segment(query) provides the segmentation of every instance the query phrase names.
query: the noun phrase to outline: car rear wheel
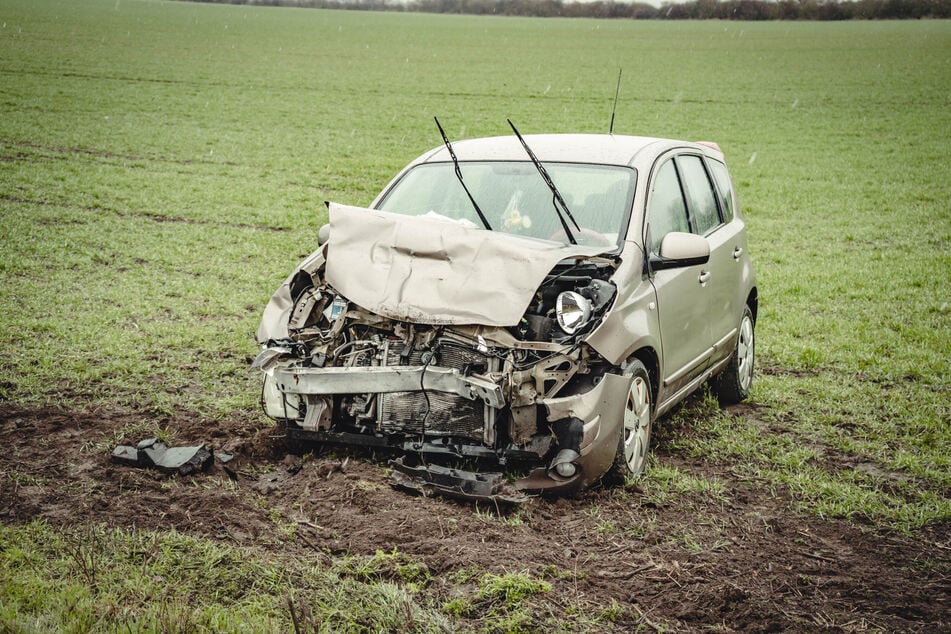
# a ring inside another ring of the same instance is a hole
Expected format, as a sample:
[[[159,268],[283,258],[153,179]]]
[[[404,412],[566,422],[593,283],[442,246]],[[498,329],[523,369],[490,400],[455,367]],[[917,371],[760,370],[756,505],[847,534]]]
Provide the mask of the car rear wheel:
[[[621,480],[641,475],[644,471],[647,462],[653,418],[653,400],[650,381],[646,367],[639,360],[635,360],[627,370],[627,375],[633,378],[626,399],[623,422],[618,444],[617,453],[610,472],[612,479]]]
[[[738,403],[747,398],[752,384],[755,355],[754,322],[751,310],[747,305],[740,321],[736,346],[729,364],[725,370],[714,379],[711,386],[719,401],[723,406]]]

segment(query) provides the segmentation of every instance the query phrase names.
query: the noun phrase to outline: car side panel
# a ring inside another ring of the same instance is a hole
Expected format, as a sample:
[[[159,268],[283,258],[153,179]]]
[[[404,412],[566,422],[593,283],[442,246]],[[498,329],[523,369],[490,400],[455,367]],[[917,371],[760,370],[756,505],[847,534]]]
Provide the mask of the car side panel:
[[[619,289],[614,305],[587,339],[587,343],[610,363],[621,366],[637,349],[648,348],[655,350],[660,358],[659,327],[656,296],[653,286],[643,273],[643,253],[639,244],[628,242],[622,254],[622,264],[612,279]]]
[[[661,377],[661,396],[675,392],[702,372],[709,364],[712,351],[712,327],[708,308],[712,289],[700,279],[707,265],[697,265],[688,267],[658,271],[654,276],[653,283],[656,291],[662,353],[666,365]]]
[[[743,255],[746,249],[745,232],[741,221],[735,220],[718,228],[707,237],[711,248],[710,260],[703,268],[710,274],[706,298],[712,337],[711,341],[715,347],[714,358],[719,359],[730,354],[741,314],[744,299],[738,291],[743,285]]]

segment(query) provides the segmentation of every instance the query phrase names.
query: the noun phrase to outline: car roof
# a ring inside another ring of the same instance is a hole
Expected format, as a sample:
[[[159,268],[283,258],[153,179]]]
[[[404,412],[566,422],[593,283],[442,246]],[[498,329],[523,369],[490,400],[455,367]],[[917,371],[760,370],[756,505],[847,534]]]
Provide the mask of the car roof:
[[[648,160],[671,149],[686,148],[722,159],[722,154],[710,145],[660,138],[603,134],[538,134],[523,136],[526,142],[541,162],[571,162],[632,166],[642,153]],[[460,161],[495,160],[528,160],[528,155],[515,135],[452,141],[452,147]],[[442,145],[418,158],[413,164],[451,161],[448,150]]]

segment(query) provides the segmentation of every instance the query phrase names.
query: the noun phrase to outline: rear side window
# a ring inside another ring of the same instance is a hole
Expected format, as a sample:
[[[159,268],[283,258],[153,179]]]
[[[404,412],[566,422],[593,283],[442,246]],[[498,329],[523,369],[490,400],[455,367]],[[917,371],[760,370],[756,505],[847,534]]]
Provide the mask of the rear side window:
[[[727,169],[724,164],[714,160],[709,160],[708,164],[711,168],[717,188],[720,194],[723,205],[723,210],[724,222],[730,222],[734,216],[734,199],[731,181]]]
[[[673,160],[667,160],[658,171],[652,187],[648,216],[651,252],[657,254],[660,250],[660,245],[665,235],[670,232],[690,232],[685,202]]]
[[[714,190],[703,164],[702,160],[699,156],[685,155],[677,158],[677,162],[686,189],[694,232],[700,235],[706,235],[716,227],[720,225],[719,211]]]

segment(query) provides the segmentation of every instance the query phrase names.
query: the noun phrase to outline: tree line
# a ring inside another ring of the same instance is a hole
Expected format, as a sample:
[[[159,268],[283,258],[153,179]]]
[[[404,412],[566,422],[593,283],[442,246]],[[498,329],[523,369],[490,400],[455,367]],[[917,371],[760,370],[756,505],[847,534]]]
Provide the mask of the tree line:
[[[572,17],[638,19],[802,20],[827,20],[951,18],[951,0],[696,0],[680,3],[665,3],[658,7],[639,2],[617,2],[610,0],[583,2],[556,0],[254,0],[192,0],[192,1],[265,6],[285,6],[355,10],[550,17]]]

